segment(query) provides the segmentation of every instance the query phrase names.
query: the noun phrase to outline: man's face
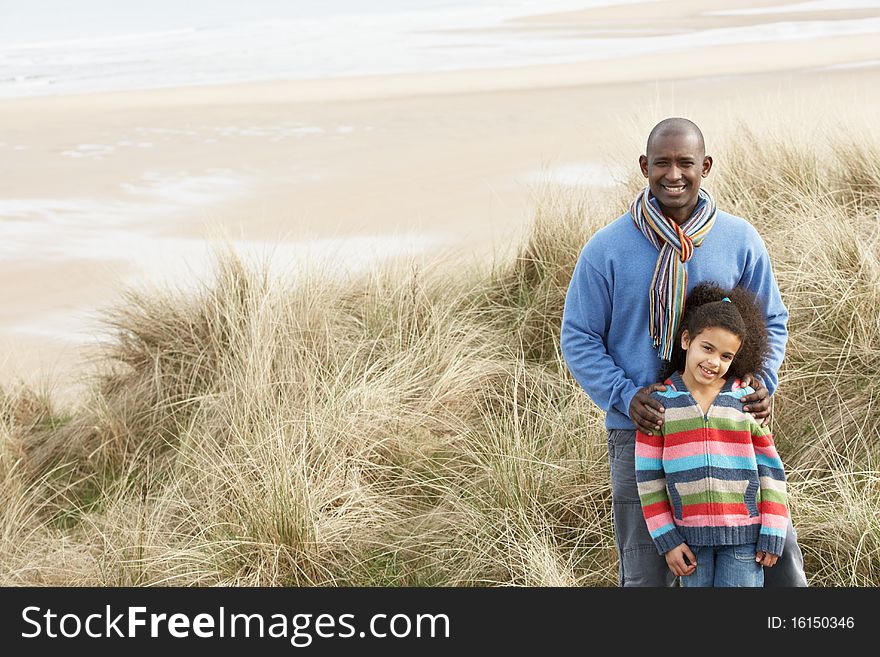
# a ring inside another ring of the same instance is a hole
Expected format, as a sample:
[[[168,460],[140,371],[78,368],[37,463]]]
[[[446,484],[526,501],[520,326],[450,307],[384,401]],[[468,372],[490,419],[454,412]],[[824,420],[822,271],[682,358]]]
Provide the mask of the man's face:
[[[643,174],[648,180],[650,190],[658,201],[665,214],[679,223],[686,222],[697,203],[701,180],[708,175],[712,165],[712,158],[705,155],[699,137],[693,133],[667,132],[655,136],[648,148],[648,153],[640,157],[640,166]]]

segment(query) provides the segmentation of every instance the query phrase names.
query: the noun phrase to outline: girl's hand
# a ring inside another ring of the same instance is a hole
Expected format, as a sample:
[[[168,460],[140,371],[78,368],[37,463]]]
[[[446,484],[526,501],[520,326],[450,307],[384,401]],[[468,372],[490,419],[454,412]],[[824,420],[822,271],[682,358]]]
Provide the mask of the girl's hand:
[[[664,554],[667,564],[672,572],[677,576],[687,576],[692,574],[695,570],[697,565],[695,556],[686,543],[683,543]],[[684,562],[686,557],[689,563]]]
[[[760,563],[763,567],[771,567],[776,564],[779,557],[771,553],[758,550],[756,553],[756,561]]]

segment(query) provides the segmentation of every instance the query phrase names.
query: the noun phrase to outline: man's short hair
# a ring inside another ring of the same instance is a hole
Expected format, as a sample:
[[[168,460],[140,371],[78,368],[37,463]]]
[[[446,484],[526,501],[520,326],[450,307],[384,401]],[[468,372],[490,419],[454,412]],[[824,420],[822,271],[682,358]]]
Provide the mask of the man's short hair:
[[[699,127],[692,121],[688,119],[680,117],[671,117],[663,120],[656,124],[649,134],[646,144],[646,154],[647,154],[654,139],[663,134],[672,134],[695,135],[704,155],[705,153],[705,141],[702,133]]]

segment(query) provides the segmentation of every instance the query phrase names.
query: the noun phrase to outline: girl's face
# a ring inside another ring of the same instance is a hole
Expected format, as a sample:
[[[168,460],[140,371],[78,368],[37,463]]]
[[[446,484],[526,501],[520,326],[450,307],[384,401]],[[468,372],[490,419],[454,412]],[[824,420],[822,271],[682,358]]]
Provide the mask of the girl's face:
[[[738,336],[726,329],[719,327],[713,327],[704,329],[692,338],[684,331],[681,340],[681,345],[686,354],[683,378],[688,385],[709,386],[723,381],[732,361],[741,345],[741,340]]]

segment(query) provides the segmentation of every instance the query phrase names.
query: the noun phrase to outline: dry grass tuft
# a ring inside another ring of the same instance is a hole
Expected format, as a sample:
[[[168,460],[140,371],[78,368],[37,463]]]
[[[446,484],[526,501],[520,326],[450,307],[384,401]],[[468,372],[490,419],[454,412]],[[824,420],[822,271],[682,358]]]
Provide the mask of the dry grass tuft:
[[[356,280],[341,281],[314,269],[291,285],[245,265],[232,254],[220,255],[215,279],[192,292],[132,292],[107,320],[113,335],[105,347],[106,372],[80,407],[62,414],[48,398],[20,388],[0,393],[0,583],[80,585],[614,585],[616,576],[603,419],[565,370],[557,349],[564,293],[580,248],[594,230],[623,211],[639,180],[604,206],[552,193],[541,201],[532,233],[514,255],[475,268],[444,260],[384,266]],[[752,220],[767,243],[785,301],[791,310],[790,341],[775,405],[775,432],[790,471],[792,510],[813,585],[880,585],[880,423],[880,144],[831,135],[825,140],[759,135],[741,126],[733,132],[710,180],[721,207]]]

